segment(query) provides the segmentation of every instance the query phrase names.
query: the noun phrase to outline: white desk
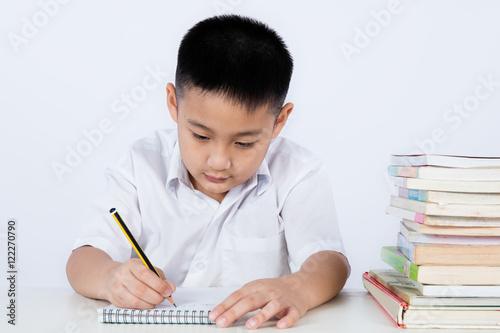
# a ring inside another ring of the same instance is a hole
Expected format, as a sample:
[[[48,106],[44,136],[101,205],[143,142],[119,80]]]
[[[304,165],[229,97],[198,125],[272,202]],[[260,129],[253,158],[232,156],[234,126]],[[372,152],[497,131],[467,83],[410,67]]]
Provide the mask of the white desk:
[[[17,302],[16,327],[7,324],[6,307],[2,304],[0,332],[39,332],[62,333],[111,332],[115,333],[126,332],[181,332],[190,333],[219,332],[217,333],[247,332],[245,325],[232,326],[226,329],[219,329],[214,325],[149,325],[127,324],[105,324],[97,322],[97,309],[107,306],[108,302],[88,299],[79,295],[70,289],[48,289],[20,288]],[[293,327],[285,331],[275,328],[276,320],[269,322],[256,332],[266,332],[270,331],[314,333],[319,332],[354,332],[387,333],[396,332],[400,333],[431,332],[450,333],[455,332],[468,333],[472,330],[405,330],[398,328],[386,313],[368,293],[363,291],[344,291],[331,301],[317,308],[310,311]],[[482,330],[481,333],[492,332],[500,332],[492,330]]]

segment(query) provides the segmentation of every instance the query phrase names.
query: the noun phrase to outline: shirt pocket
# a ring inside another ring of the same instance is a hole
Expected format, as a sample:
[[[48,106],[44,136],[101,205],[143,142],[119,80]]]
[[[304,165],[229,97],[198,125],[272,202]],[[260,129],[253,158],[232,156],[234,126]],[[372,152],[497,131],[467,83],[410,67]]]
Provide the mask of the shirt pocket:
[[[240,286],[248,282],[258,279],[279,277],[290,273],[286,243],[283,230],[277,234],[265,237],[241,237],[232,235],[226,232],[223,236],[222,253],[222,284],[229,286]]]

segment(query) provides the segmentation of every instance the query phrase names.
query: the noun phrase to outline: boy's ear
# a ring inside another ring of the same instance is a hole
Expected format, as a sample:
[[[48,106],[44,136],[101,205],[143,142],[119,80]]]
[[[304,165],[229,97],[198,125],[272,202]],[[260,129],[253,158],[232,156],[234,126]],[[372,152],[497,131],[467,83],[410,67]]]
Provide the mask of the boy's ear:
[[[275,122],[272,137],[272,139],[276,138],[280,133],[286,123],[288,118],[292,111],[294,106],[292,103],[286,103],[281,110]]]
[[[168,83],[166,87],[167,97],[167,106],[172,119],[177,123],[178,105],[174,86],[172,83]]]

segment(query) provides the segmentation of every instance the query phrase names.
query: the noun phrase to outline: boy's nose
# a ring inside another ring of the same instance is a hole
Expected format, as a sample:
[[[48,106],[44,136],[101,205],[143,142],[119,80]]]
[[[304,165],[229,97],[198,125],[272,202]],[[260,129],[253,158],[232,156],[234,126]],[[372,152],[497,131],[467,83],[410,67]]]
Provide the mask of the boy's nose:
[[[224,147],[215,147],[211,152],[211,153],[208,160],[208,165],[215,170],[228,170],[231,164],[230,159],[230,157],[226,148]]]

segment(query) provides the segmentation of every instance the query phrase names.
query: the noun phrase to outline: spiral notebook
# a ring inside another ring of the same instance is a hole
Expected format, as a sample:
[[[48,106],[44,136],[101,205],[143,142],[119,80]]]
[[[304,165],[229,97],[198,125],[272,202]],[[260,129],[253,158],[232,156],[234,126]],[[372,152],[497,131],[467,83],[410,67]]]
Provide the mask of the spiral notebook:
[[[119,308],[113,305],[98,310],[98,321],[104,323],[148,324],[215,324],[207,318],[211,310],[233,292],[235,288],[178,288],[172,296],[178,306],[176,307],[166,300],[153,309],[145,310],[129,309]]]

